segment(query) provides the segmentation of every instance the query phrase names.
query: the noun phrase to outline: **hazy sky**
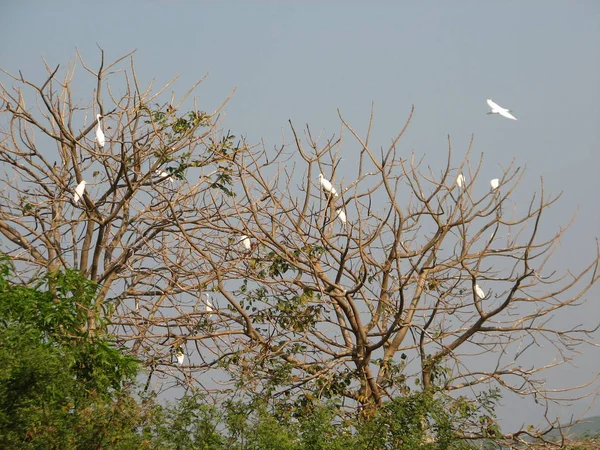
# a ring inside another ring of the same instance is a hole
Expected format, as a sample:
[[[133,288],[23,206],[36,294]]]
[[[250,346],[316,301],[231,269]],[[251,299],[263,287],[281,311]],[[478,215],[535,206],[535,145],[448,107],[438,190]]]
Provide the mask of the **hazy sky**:
[[[268,148],[280,144],[290,118],[300,129],[305,123],[330,135],[339,131],[336,108],[360,131],[366,128],[372,102],[375,106],[375,144],[384,146],[403,125],[413,104],[416,108],[414,119],[399,147],[425,156],[429,165],[446,157],[447,135],[451,136],[457,164],[474,133],[474,155],[485,154],[483,179],[494,178],[514,158],[517,166],[528,167],[522,187],[527,196],[538,190],[541,176],[548,192],[564,194],[559,203],[548,212],[545,221],[548,232],[557,231],[577,211],[577,220],[563,241],[554,263],[558,269],[581,268],[581,259],[594,257],[595,237],[600,235],[600,183],[597,177],[600,160],[600,1],[486,1],[377,2],[293,2],[109,1],[83,2],[3,0],[0,6],[0,66],[39,81],[43,76],[42,56],[52,65],[69,62],[78,48],[88,63],[97,68],[100,44],[110,60],[136,48],[137,71],[145,81],[155,78],[159,84],[180,73],[181,77],[174,90],[180,93],[208,72],[208,78],[198,92],[199,105],[206,111],[216,107],[235,86],[238,90],[226,108],[224,127],[254,143],[264,140]],[[586,351],[572,366],[556,372],[548,381],[553,385],[582,380],[600,371],[599,352]],[[505,401],[499,415],[508,427],[530,419],[531,409]],[[600,317],[599,288],[589,294],[583,309],[570,313],[588,324]],[[486,97],[512,110],[518,122],[487,115]],[[600,405],[595,405],[589,414],[600,414]]]

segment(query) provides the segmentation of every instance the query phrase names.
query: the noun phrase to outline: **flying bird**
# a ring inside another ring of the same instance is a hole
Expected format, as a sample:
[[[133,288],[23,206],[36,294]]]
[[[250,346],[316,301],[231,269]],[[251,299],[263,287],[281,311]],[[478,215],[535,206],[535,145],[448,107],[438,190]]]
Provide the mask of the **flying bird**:
[[[73,198],[74,203],[77,204],[79,201],[83,196],[85,191],[85,187],[87,183],[85,180],[82,180],[77,186],[74,193]]]
[[[330,181],[325,178],[322,174],[319,174],[319,180],[322,190],[328,194],[332,194],[335,197],[339,196],[336,190],[332,185]]]
[[[184,361],[185,357],[184,353],[181,347],[178,347],[176,350],[176,358],[179,365],[182,365]]]
[[[245,235],[243,235],[238,242],[241,242],[246,251],[249,251],[251,248],[251,241],[249,237]]]
[[[498,188],[499,184],[499,179],[497,178],[490,180],[491,189],[492,191]]]
[[[463,174],[461,173],[457,176],[456,183],[459,188],[463,188],[462,187],[465,182],[465,178]]]
[[[475,291],[477,295],[480,299],[484,299],[486,296],[485,292],[480,288],[478,284],[476,284],[475,287]]]
[[[97,126],[95,134],[96,134],[96,140],[98,144],[101,148],[104,147],[105,143],[105,136],[102,129],[101,124],[101,120],[102,116],[99,114],[97,114]]]
[[[499,114],[509,119],[516,120],[517,120],[511,113],[510,115],[510,110],[502,107],[497,104],[490,99],[487,99],[487,102],[491,109],[491,111],[487,113],[490,114]]]
[[[342,224],[346,225],[347,221],[346,213],[345,212],[342,207],[340,207],[336,209],[336,216],[340,221]]]

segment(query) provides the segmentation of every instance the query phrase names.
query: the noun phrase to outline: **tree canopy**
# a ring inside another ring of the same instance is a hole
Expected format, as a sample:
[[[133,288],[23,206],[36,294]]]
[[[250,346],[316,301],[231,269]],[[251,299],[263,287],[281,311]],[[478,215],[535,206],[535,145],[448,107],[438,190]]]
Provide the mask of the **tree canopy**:
[[[147,389],[159,393],[172,385],[203,394],[217,403],[235,396],[294,410],[320,401],[335,401],[339,414],[357,414],[368,420],[414,398],[445,405],[440,409],[462,412],[461,437],[474,439],[500,435],[491,404],[507,391],[546,404],[558,399],[555,391],[544,386],[543,372],[567,361],[578,347],[591,343],[593,329],[564,329],[556,318],[566,308],[577,306],[597,281],[598,254],[578,271],[556,272],[551,257],[566,229],[542,231],[546,211],[559,199],[541,191],[525,200],[518,186],[525,173],[514,162],[492,183],[479,177],[485,158],[473,158],[473,143],[456,162],[450,139],[440,168],[429,167],[425,157],[402,149],[402,139],[415,109],[407,112],[406,124],[383,150],[372,148],[372,118],[363,137],[340,115],[340,136],[318,137],[289,123],[290,138],[274,149],[250,144],[226,130],[219,114],[226,101],[214,111],[204,111],[192,96],[199,83],[178,100],[164,95],[172,82],[160,88],[141,86],[131,54],[107,63],[103,54],[98,68],[93,68],[80,57],[65,70],[48,67],[46,80],[39,84],[5,71],[13,86],[0,85],[4,128],[0,132],[0,160],[6,172],[0,191],[0,232],[6,252],[23,280],[59,272],[68,277],[75,269],[98,289],[69,306],[79,331],[92,339],[109,330],[115,343],[140,361],[145,369]],[[561,357],[533,367],[523,363],[533,343],[549,342]],[[75,93],[74,80],[82,70],[94,84],[85,97]],[[419,419],[420,429],[442,438],[423,410]],[[88,181],[80,202],[74,199],[75,186]],[[106,142],[97,142],[93,129],[102,127]],[[535,432],[523,429],[507,437],[516,439]],[[354,162],[342,170],[341,153]],[[319,180],[327,178],[337,195]],[[174,356],[182,351],[184,357],[181,365]]]

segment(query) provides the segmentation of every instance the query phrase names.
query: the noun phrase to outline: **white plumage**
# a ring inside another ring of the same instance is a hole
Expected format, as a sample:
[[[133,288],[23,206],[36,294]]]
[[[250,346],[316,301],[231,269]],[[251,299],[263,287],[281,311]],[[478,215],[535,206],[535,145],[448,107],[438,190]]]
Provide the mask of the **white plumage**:
[[[478,284],[476,284],[475,287],[475,291],[477,295],[480,299],[484,299],[486,295],[484,291],[480,288]]]
[[[179,365],[182,365],[185,359],[185,356],[183,350],[182,351],[181,347],[178,347],[176,351],[176,358]]]
[[[322,174],[319,174],[319,180],[322,190],[328,194],[332,194],[335,197],[339,196],[338,195],[336,190],[333,186],[331,182],[325,178]]]
[[[251,241],[249,237],[245,235],[244,235],[240,238],[239,242],[241,242],[245,250],[249,251],[251,248]]]
[[[340,221],[341,223],[345,225],[347,223],[347,219],[345,211],[341,207],[336,210],[336,216]]]
[[[100,147],[104,147],[105,143],[105,136],[102,129],[101,124],[101,120],[102,116],[99,114],[97,114],[97,126],[95,134],[96,134],[96,140],[98,144]]]
[[[465,182],[465,178],[463,174],[461,173],[457,176],[456,183],[459,188],[463,188],[462,187]]]
[[[499,184],[499,179],[497,178],[490,180],[491,189],[494,190],[498,188]]]
[[[517,120],[511,113],[510,115],[510,110],[502,107],[497,104],[490,99],[487,99],[487,102],[491,109],[491,111],[487,114],[498,114],[509,119],[516,120]]]
[[[210,296],[208,294],[204,294],[202,295],[206,295],[205,307],[205,311],[209,313],[208,316],[209,321],[212,317],[212,313],[214,310],[210,300]]]
[[[87,183],[85,180],[82,180],[77,186],[74,193],[73,198],[74,203],[77,204],[79,201],[83,196],[85,191],[85,187]]]
[[[161,182],[164,178],[165,179],[171,184],[173,184],[173,179],[168,172],[159,170],[156,170],[155,173],[157,175],[161,178]]]

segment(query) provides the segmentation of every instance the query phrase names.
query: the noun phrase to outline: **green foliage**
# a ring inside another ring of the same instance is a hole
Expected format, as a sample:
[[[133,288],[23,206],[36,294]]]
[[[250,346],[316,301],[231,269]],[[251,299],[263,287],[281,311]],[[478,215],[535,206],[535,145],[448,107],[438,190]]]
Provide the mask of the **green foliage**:
[[[301,444],[298,448],[304,450],[341,450],[350,448],[357,449],[358,441],[352,432],[351,423],[347,422],[342,423],[337,415],[338,411],[337,407],[332,403],[325,404],[311,404],[299,417],[299,433],[302,438]]]
[[[199,128],[212,126],[211,117],[206,112],[192,111],[181,116],[177,115],[175,110],[171,108],[164,109],[159,105],[155,105],[156,109],[152,110],[146,106],[140,106],[140,111],[144,111],[148,116],[145,122],[159,131],[162,136],[162,141],[166,143],[164,147],[155,151],[155,156],[161,163],[176,163],[163,168],[172,177],[182,180],[186,180],[186,169],[196,167],[203,167],[210,164],[216,164],[216,170],[210,188],[220,190],[226,195],[232,197],[236,194],[232,190],[233,184],[232,177],[233,159],[244,147],[235,142],[236,137],[229,132],[219,140],[208,137],[210,142],[207,146],[205,154],[194,160],[191,153],[183,153],[175,158],[172,145],[178,145],[188,137],[193,135]]]
[[[156,128],[164,130],[165,140],[174,141],[179,140],[186,135],[194,132],[199,127],[207,127],[211,125],[210,116],[203,112],[192,111],[183,116],[177,117],[175,110],[169,109],[165,111],[161,109],[160,105],[156,105],[157,110],[151,110],[145,106],[141,106],[140,110],[149,114],[149,118],[144,122],[154,125]]]
[[[90,448],[91,443],[116,441],[124,436],[124,428],[131,427],[131,419],[139,416],[139,405],[131,399],[125,387],[137,374],[137,362],[112,345],[101,332],[91,336],[86,329],[87,314],[94,310],[96,286],[73,271],[51,275],[30,285],[14,284],[9,281],[10,265],[4,258],[0,263],[0,448]]]
[[[361,448],[407,450],[411,449],[436,450],[462,450],[471,448],[468,444],[457,438],[454,419],[446,409],[446,402],[428,393],[418,393],[402,397],[398,397],[378,410],[373,418],[361,424],[358,430],[359,439]]]
[[[152,412],[153,422],[144,432],[145,441],[151,444],[151,448],[168,449],[206,449],[217,450],[226,448],[226,439],[218,430],[219,423],[223,421],[223,415],[213,406],[207,404],[201,395],[191,395],[183,397],[177,404],[163,407],[155,404]]]

